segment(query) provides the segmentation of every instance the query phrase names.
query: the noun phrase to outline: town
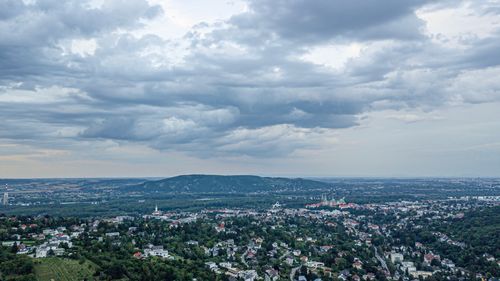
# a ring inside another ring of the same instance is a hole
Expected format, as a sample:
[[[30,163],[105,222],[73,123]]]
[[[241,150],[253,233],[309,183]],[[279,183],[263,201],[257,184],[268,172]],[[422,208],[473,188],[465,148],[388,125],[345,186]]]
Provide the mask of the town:
[[[235,208],[203,209],[195,212],[170,210],[163,211],[153,206],[150,213],[137,216],[127,215],[87,219],[41,216],[2,216],[0,234],[3,250],[34,261],[34,269],[46,260],[76,260],[91,269],[78,278],[105,280],[126,278],[135,280],[135,276],[144,276],[136,280],[297,280],[301,281],[340,280],[494,280],[500,275],[499,242],[498,235],[500,203],[500,196],[461,197],[436,200],[423,200],[360,204],[338,200],[322,195],[319,202],[305,205],[300,208],[291,208],[277,202],[265,208]],[[479,238],[470,235],[479,227],[483,229]],[[155,269],[164,265],[167,269],[155,276]],[[479,220],[487,223],[468,229],[463,227],[477,224]],[[2,265],[3,275],[9,274]]]

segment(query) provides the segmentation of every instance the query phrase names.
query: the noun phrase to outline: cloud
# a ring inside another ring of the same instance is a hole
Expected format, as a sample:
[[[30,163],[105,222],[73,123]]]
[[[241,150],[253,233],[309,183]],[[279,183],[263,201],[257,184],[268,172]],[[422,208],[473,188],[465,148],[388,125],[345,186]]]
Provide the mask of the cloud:
[[[434,121],[441,120],[442,118],[438,116],[434,116],[432,115],[430,116],[422,114],[413,114],[411,113],[403,114],[399,113],[401,114],[397,114],[386,116],[390,119],[398,120],[404,122],[408,123],[412,123],[424,121]]]
[[[386,1],[382,3],[376,0],[360,1],[356,0],[347,2],[326,0],[308,1],[301,0],[295,1],[280,0],[271,2],[262,0],[248,0],[249,11],[233,17],[230,22],[240,30],[250,33],[256,32],[270,36],[276,35],[283,39],[308,44],[327,41],[336,38],[343,37],[361,39],[416,39],[420,37],[419,29],[423,22],[417,18],[414,12],[416,8],[423,5],[426,1]]]
[[[68,54],[64,52],[64,44],[72,44],[73,40],[90,39],[114,32],[120,29],[129,29],[142,26],[141,21],[160,15],[162,11],[159,6],[150,6],[146,0],[138,0],[130,1],[118,0],[104,1],[102,6],[96,7],[91,7],[91,1],[67,1],[41,0],[28,3],[21,1],[7,1],[2,4],[7,12],[0,15],[0,58],[0,81],[18,80],[28,84],[48,83],[40,80],[44,76],[74,76],[80,73],[74,66],[82,62]]]
[[[218,143],[213,147],[216,147],[217,152],[226,154],[227,153],[239,155],[257,156],[264,157],[272,157],[285,156],[292,153],[298,149],[316,149],[325,145],[335,143],[337,140],[333,134],[321,129],[309,129],[299,128],[289,125],[275,125],[254,129],[238,128],[222,138],[216,141]]]
[[[500,29],[489,23],[491,30],[476,38],[468,36],[469,30],[453,30],[453,36],[465,37],[448,46],[433,32],[432,17],[424,12],[468,8],[478,20],[489,21],[496,9],[490,2],[454,4],[447,1],[439,5],[425,1],[333,1],[319,0],[271,1],[247,0],[248,9],[225,20],[197,24],[182,38],[165,38],[144,29],[152,19],[164,17],[170,12],[143,0],[126,1],[122,0],[104,1],[102,5],[94,5],[92,1],[44,1],[27,3],[20,1],[5,1],[0,4],[0,99],[0,138],[42,144],[54,149],[95,141],[142,144],[160,150],[176,150],[200,157],[244,155],[258,157],[290,155],[299,150],[317,149],[329,144],[339,130],[358,126],[361,116],[369,112],[390,109],[403,113],[392,117],[408,122],[420,121],[420,116],[403,115],[407,109],[431,111],[458,103],[480,103],[498,101],[500,84],[496,79],[500,62],[495,52],[500,42]],[[356,46],[355,52],[341,51],[346,46]]]

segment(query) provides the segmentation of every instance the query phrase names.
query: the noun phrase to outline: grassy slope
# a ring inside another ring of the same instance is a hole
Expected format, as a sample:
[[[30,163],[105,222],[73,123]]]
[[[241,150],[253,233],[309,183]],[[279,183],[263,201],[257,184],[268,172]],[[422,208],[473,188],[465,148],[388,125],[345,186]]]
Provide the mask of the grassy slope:
[[[95,265],[87,260],[85,263],[81,264],[76,260],[65,259],[59,258],[45,258],[37,260],[35,267],[35,273],[38,281],[65,281],[82,280],[86,279],[88,280],[92,280],[92,276],[95,271]]]

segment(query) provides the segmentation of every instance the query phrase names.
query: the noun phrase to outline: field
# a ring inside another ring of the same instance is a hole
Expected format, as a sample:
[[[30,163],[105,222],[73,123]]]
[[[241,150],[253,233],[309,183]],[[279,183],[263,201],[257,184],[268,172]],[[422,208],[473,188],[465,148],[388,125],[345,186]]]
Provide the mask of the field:
[[[95,271],[95,265],[88,261],[81,264],[76,260],[65,259],[55,258],[47,258],[43,259],[40,259],[35,266],[35,273],[38,281],[62,281],[85,280],[92,280],[92,276]]]

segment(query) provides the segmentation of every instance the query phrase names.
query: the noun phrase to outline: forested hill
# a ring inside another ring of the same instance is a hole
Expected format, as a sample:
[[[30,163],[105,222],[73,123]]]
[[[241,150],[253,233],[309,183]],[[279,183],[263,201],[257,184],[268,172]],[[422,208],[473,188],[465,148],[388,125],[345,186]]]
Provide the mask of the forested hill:
[[[284,190],[301,190],[324,189],[328,188],[330,184],[318,181],[297,178],[293,179],[289,178],[281,178],[263,177],[248,175],[227,176],[215,175],[183,175],[155,181],[148,181],[139,185],[127,187],[127,191],[160,192],[179,192],[202,193],[213,193],[242,192],[246,193],[253,192],[277,191]]]

